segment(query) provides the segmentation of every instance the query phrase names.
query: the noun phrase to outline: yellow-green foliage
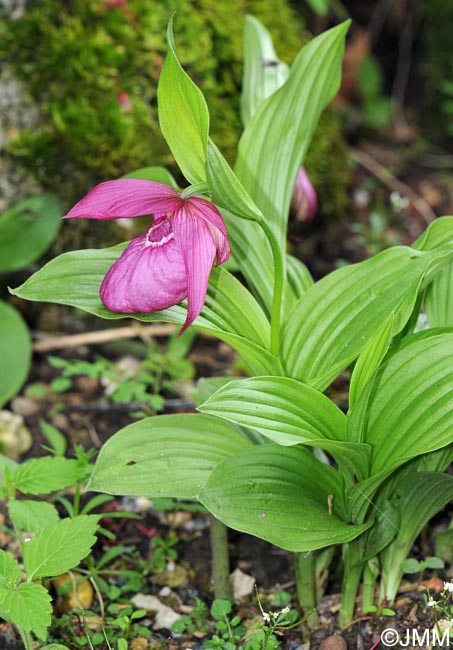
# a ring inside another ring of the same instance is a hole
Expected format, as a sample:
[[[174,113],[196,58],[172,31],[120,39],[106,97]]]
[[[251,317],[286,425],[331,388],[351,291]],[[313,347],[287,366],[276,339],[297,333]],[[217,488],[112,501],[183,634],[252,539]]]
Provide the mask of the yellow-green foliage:
[[[3,56],[11,61],[17,74],[25,79],[33,96],[41,104],[43,115],[42,127],[36,132],[21,131],[9,146],[9,152],[34,171],[43,185],[57,191],[70,202],[76,199],[96,182],[121,175],[133,169],[152,164],[171,166],[173,162],[158,128],[156,105],[156,92],[159,73],[166,50],[166,28],[171,12],[176,11],[174,27],[178,56],[190,76],[201,86],[210,107],[212,136],[227,157],[232,161],[241,128],[239,116],[239,97],[242,72],[242,30],[244,16],[250,12],[267,25],[273,35],[280,58],[290,62],[307,38],[301,19],[292,12],[286,0],[53,0],[41,0],[30,7],[19,21],[4,22],[0,39]],[[331,155],[327,166],[326,154],[342,142],[336,122],[330,117],[325,121],[324,134],[320,133],[310,155],[310,168],[315,184],[328,187],[327,204],[338,208],[344,194],[344,169],[336,164],[337,156]]]

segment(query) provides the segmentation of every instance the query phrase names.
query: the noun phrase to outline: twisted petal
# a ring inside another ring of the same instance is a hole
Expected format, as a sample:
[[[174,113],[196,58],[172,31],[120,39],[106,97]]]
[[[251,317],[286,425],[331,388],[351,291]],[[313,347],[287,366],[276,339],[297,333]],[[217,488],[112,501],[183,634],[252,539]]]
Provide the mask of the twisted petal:
[[[120,257],[109,270],[102,283],[100,293],[102,301],[106,307],[112,311],[122,313],[150,312],[159,311],[179,303],[187,296],[187,280],[185,262],[179,246],[175,242],[169,221],[164,218],[155,223],[147,233],[132,240]]]
[[[189,206],[190,211],[209,224],[212,237],[217,250],[217,264],[221,264],[227,261],[230,255],[230,246],[228,238],[226,226],[221,215],[215,206],[207,200],[197,197],[193,197],[186,202]]]
[[[165,184],[139,179],[120,179],[101,183],[96,186],[67,213],[64,218],[114,219],[126,217],[130,218],[150,214],[173,212],[180,207],[182,202],[177,191]]]
[[[180,333],[184,332],[200,313],[203,307],[206,295],[209,276],[216,256],[216,247],[208,224],[193,213],[185,206],[175,213],[173,220],[173,229],[175,241],[180,248],[185,265],[187,280],[188,311],[186,320]]]
[[[304,167],[302,166],[299,171],[293,192],[292,206],[296,221],[311,221],[315,216],[317,208],[317,194],[312,184]]]

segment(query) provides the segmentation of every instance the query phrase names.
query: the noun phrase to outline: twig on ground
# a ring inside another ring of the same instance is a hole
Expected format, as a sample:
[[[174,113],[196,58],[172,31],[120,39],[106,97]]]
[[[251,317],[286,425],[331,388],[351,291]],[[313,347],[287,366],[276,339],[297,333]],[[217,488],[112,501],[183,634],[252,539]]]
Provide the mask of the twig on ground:
[[[436,215],[427,202],[408,185],[394,176],[387,168],[383,166],[369,154],[361,150],[351,147],[350,150],[351,155],[354,160],[372,174],[379,180],[392,190],[397,192],[407,197],[427,225],[436,219]]]

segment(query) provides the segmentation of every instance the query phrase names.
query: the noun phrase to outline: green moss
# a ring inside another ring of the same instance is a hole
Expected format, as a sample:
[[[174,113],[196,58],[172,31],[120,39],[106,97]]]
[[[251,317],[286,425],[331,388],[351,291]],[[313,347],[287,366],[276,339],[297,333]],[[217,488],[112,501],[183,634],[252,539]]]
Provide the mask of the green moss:
[[[32,4],[20,20],[3,22],[0,32],[0,54],[11,61],[16,73],[27,82],[30,91],[41,107],[43,118],[40,130],[22,131],[9,144],[8,152],[34,172],[44,187],[56,191],[70,203],[77,199],[95,183],[150,164],[174,165],[158,127],[156,104],[157,83],[166,48],[166,27],[171,13],[175,10],[175,39],[180,60],[191,77],[200,85],[207,99],[211,116],[211,135],[229,160],[233,160],[241,128],[239,116],[239,99],[242,70],[242,30],[244,16],[250,12],[268,26],[274,38],[279,56],[289,63],[308,37],[300,18],[294,14],[286,0],[131,0],[123,7],[112,7],[112,0],[43,0]],[[325,117],[311,152],[309,165],[317,187],[329,189],[325,204],[338,210],[344,199],[344,173],[332,183],[338,157],[325,158],[337,145],[341,147],[340,132],[334,117]]]
[[[435,137],[442,142],[446,136],[453,137],[453,45],[451,37],[451,27],[453,23],[453,4],[444,0],[432,0],[423,4],[426,15],[425,30],[427,46],[426,50],[425,77],[426,87],[425,100],[426,116],[426,128],[431,137]]]

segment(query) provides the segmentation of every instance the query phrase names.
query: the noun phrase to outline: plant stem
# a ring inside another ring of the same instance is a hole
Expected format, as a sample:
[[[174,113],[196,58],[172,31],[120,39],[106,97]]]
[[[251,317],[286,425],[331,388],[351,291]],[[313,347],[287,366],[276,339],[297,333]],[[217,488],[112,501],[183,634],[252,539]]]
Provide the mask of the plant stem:
[[[75,487],[74,499],[73,504],[73,517],[74,517],[78,516],[79,512],[80,504],[80,483],[77,483]]]
[[[375,591],[378,572],[371,567],[369,562],[365,565],[363,576],[362,599],[362,610],[375,604]]]
[[[310,552],[308,553],[295,553],[295,559],[296,577],[298,601],[305,614],[307,626],[311,629],[317,626],[319,622],[319,618],[316,609],[317,602],[316,597],[316,553]]]
[[[345,545],[344,558],[344,572],[342,594],[342,602],[339,614],[339,623],[341,627],[345,625],[353,619],[356,599],[363,567],[362,556],[362,550],[360,540],[355,540]]]
[[[16,624],[17,629],[19,633],[24,646],[25,650],[34,650],[33,645],[33,643],[31,635],[29,631],[24,629],[22,626]]]
[[[212,515],[210,516],[211,526],[211,534],[212,572],[212,577],[214,585],[214,592],[215,598],[224,599],[228,599],[232,597],[232,591],[229,578],[230,571],[229,560],[228,537],[228,530],[226,526]]]
[[[268,224],[263,219],[258,222],[262,228],[269,242],[271,248],[274,264],[274,281],[271,316],[271,336],[270,347],[271,351],[275,356],[279,356],[280,346],[280,324],[281,308],[284,284],[284,262],[282,252],[277,240]]]

